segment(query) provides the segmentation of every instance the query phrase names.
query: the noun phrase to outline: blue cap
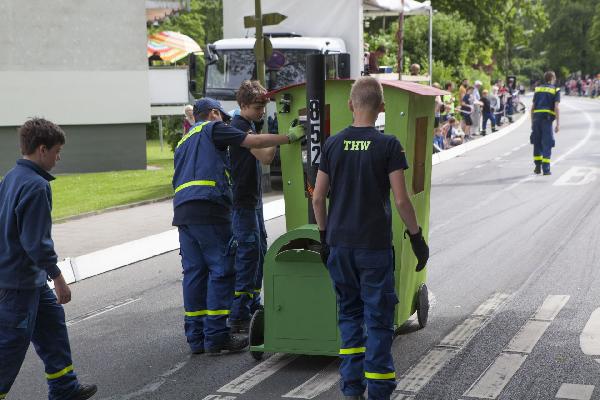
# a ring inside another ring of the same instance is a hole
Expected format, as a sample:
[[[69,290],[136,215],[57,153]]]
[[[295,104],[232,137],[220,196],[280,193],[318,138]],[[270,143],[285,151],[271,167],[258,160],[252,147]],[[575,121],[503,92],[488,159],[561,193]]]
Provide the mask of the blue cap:
[[[224,120],[230,119],[230,117],[226,111],[223,108],[218,100],[209,97],[205,97],[198,100],[194,105],[193,113],[198,114],[208,112],[214,109],[219,110]]]

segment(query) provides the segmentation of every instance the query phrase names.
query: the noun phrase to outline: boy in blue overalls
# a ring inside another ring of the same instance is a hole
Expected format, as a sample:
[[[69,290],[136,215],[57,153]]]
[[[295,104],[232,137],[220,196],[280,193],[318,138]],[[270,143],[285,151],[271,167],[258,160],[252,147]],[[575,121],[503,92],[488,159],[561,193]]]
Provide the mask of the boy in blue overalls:
[[[392,240],[390,186],[393,192],[397,211],[407,227],[413,250],[418,259],[417,272],[425,267],[430,252],[423,237],[405,187],[404,171],[408,166],[402,146],[394,136],[380,134],[374,126],[378,113],[384,111],[383,90],[379,82],[371,77],[364,77],[357,80],[352,87],[348,105],[355,118],[352,125],[328,139],[324,147],[313,196],[313,206],[321,237],[321,256],[332,278],[338,302],[338,315],[342,346],[340,353],[342,360],[340,370],[342,378],[341,389],[346,398],[364,399],[363,394],[368,385],[369,400],[388,400],[396,386],[392,353],[394,310],[398,301],[394,286],[394,259]],[[329,211],[326,210],[326,197],[329,192]]]
[[[51,236],[51,218],[52,200],[50,182],[54,177],[49,173],[60,158],[60,152],[65,142],[64,132],[52,122],[37,117],[28,121],[19,129],[20,145],[23,159],[18,160],[16,166],[8,172],[0,184],[0,399],[5,399],[14,382],[25,357],[29,344],[33,343],[37,353],[44,363],[50,400],[83,400],[92,397],[97,391],[96,385],[80,385],[74,372],[63,306],[71,300],[71,293],[57,265],[57,258]],[[54,282],[56,294],[47,285],[48,279]]]
[[[262,172],[261,163],[270,164],[274,158],[276,147],[270,147],[262,149],[250,149],[239,146],[230,146],[230,152],[232,168],[231,172],[233,183],[233,232],[238,244],[235,260],[236,275],[234,300],[230,316],[230,325],[232,333],[247,332],[251,316],[260,306],[260,297],[262,285],[264,257],[267,249],[267,237],[263,215],[262,190]],[[267,90],[257,81],[244,80],[236,94],[236,99],[240,108],[240,113],[232,118],[231,126],[245,132],[260,133],[267,102]]]

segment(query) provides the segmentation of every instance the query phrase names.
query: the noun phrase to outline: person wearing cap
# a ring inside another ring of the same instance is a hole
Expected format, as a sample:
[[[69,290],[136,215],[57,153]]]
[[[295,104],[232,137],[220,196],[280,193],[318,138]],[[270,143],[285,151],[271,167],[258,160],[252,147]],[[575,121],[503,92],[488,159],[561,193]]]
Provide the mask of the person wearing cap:
[[[224,351],[234,352],[244,350],[248,344],[247,338],[232,336],[226,322],[230,312],[234,294],[234,260],[236,245],[231,228],[232,195],[228,147],[265,148],[297,141],[304,137],[302,125],[292,127],[287,135],[253,135],[222,123],[230,118],[216,99],[202,98],[195,103],[193,112],[196,123],[177,145],[174,157],[175,172],[173,177],[174,199],[174,210],[173,225],[178,227],[183,271],[184,324],[185,336],[193,354],[218,354]]]

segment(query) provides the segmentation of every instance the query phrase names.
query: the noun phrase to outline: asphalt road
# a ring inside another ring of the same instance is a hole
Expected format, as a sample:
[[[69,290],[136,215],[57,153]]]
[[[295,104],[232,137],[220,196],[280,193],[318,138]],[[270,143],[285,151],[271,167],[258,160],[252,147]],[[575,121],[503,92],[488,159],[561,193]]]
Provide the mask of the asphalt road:
[[[419,331],[415,322],[406,324],[393,346],[399,384],[395,399],[583,399],[600,399],[600,276],[600,103],[566,96],[562,104],[562,123],[553,157],[553,176],[534,176],[528,123],[496,142],[434,167],[432,190],[430,247],[432,254],[428,268],[428,282],[433,301],[428,327]],[[247,353],[216,357],[190,356],[183,334],[181,279],[178,253],[170,253],[71,285],[74,301],[66,307],[76,371],[83,382],[96,382],[100,389],[95,398],[109,400],[143,399],[268,400],[292,395],[301,398],[339,399],[335,358],[275,355],[258,365]],[[8,399],[44,399],[46,395],[43,366],[31,350]],[[282,218],[267,223],[271,239],[284,231]]]

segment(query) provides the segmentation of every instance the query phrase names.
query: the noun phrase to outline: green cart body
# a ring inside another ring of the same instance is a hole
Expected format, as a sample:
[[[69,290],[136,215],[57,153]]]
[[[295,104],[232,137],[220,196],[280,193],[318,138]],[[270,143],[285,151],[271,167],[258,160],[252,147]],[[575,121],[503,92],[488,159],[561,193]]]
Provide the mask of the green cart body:
[[[340,342],[337,321],[337,302],[330,277],[320,258],[318,251],[319,235],[317,225],[308,224],[308,194],[310,190],[305,181],[305,146],[297,143],[280,147],[287,233],[276,239],[266,254],[264,265],[264,312],[254,316],[250,329],[251,354],[258,359],[264,351],[314,355],[338,355]],[[395,135],[404,147],[410,168],[405,173],[407,188],[424,236],[428,237],[429,225],[434,113],[434,97],[446,92],[414,83],[398,81],[382,81],[385,99],[385,133]],[[415,268],[417,262],[412,252],[409,239],[403,236],[405,226],[393,208],[393,243],[395,251],[395,286],[399,301],[395,313],[395,324],[398,328],[417,311],[422,326],[426,324],[428,305],[426,285],[426,270],[416,273]],[[328,80],[325,84],[326,120],[324,133],[333,135],[352,124],[352,113],[347,109],[352,80]],[[273,93],[277,103],[277,115],[279,128],[289,126],[293,119],[306,115],[306,85],[301,84],[281,89]]]

